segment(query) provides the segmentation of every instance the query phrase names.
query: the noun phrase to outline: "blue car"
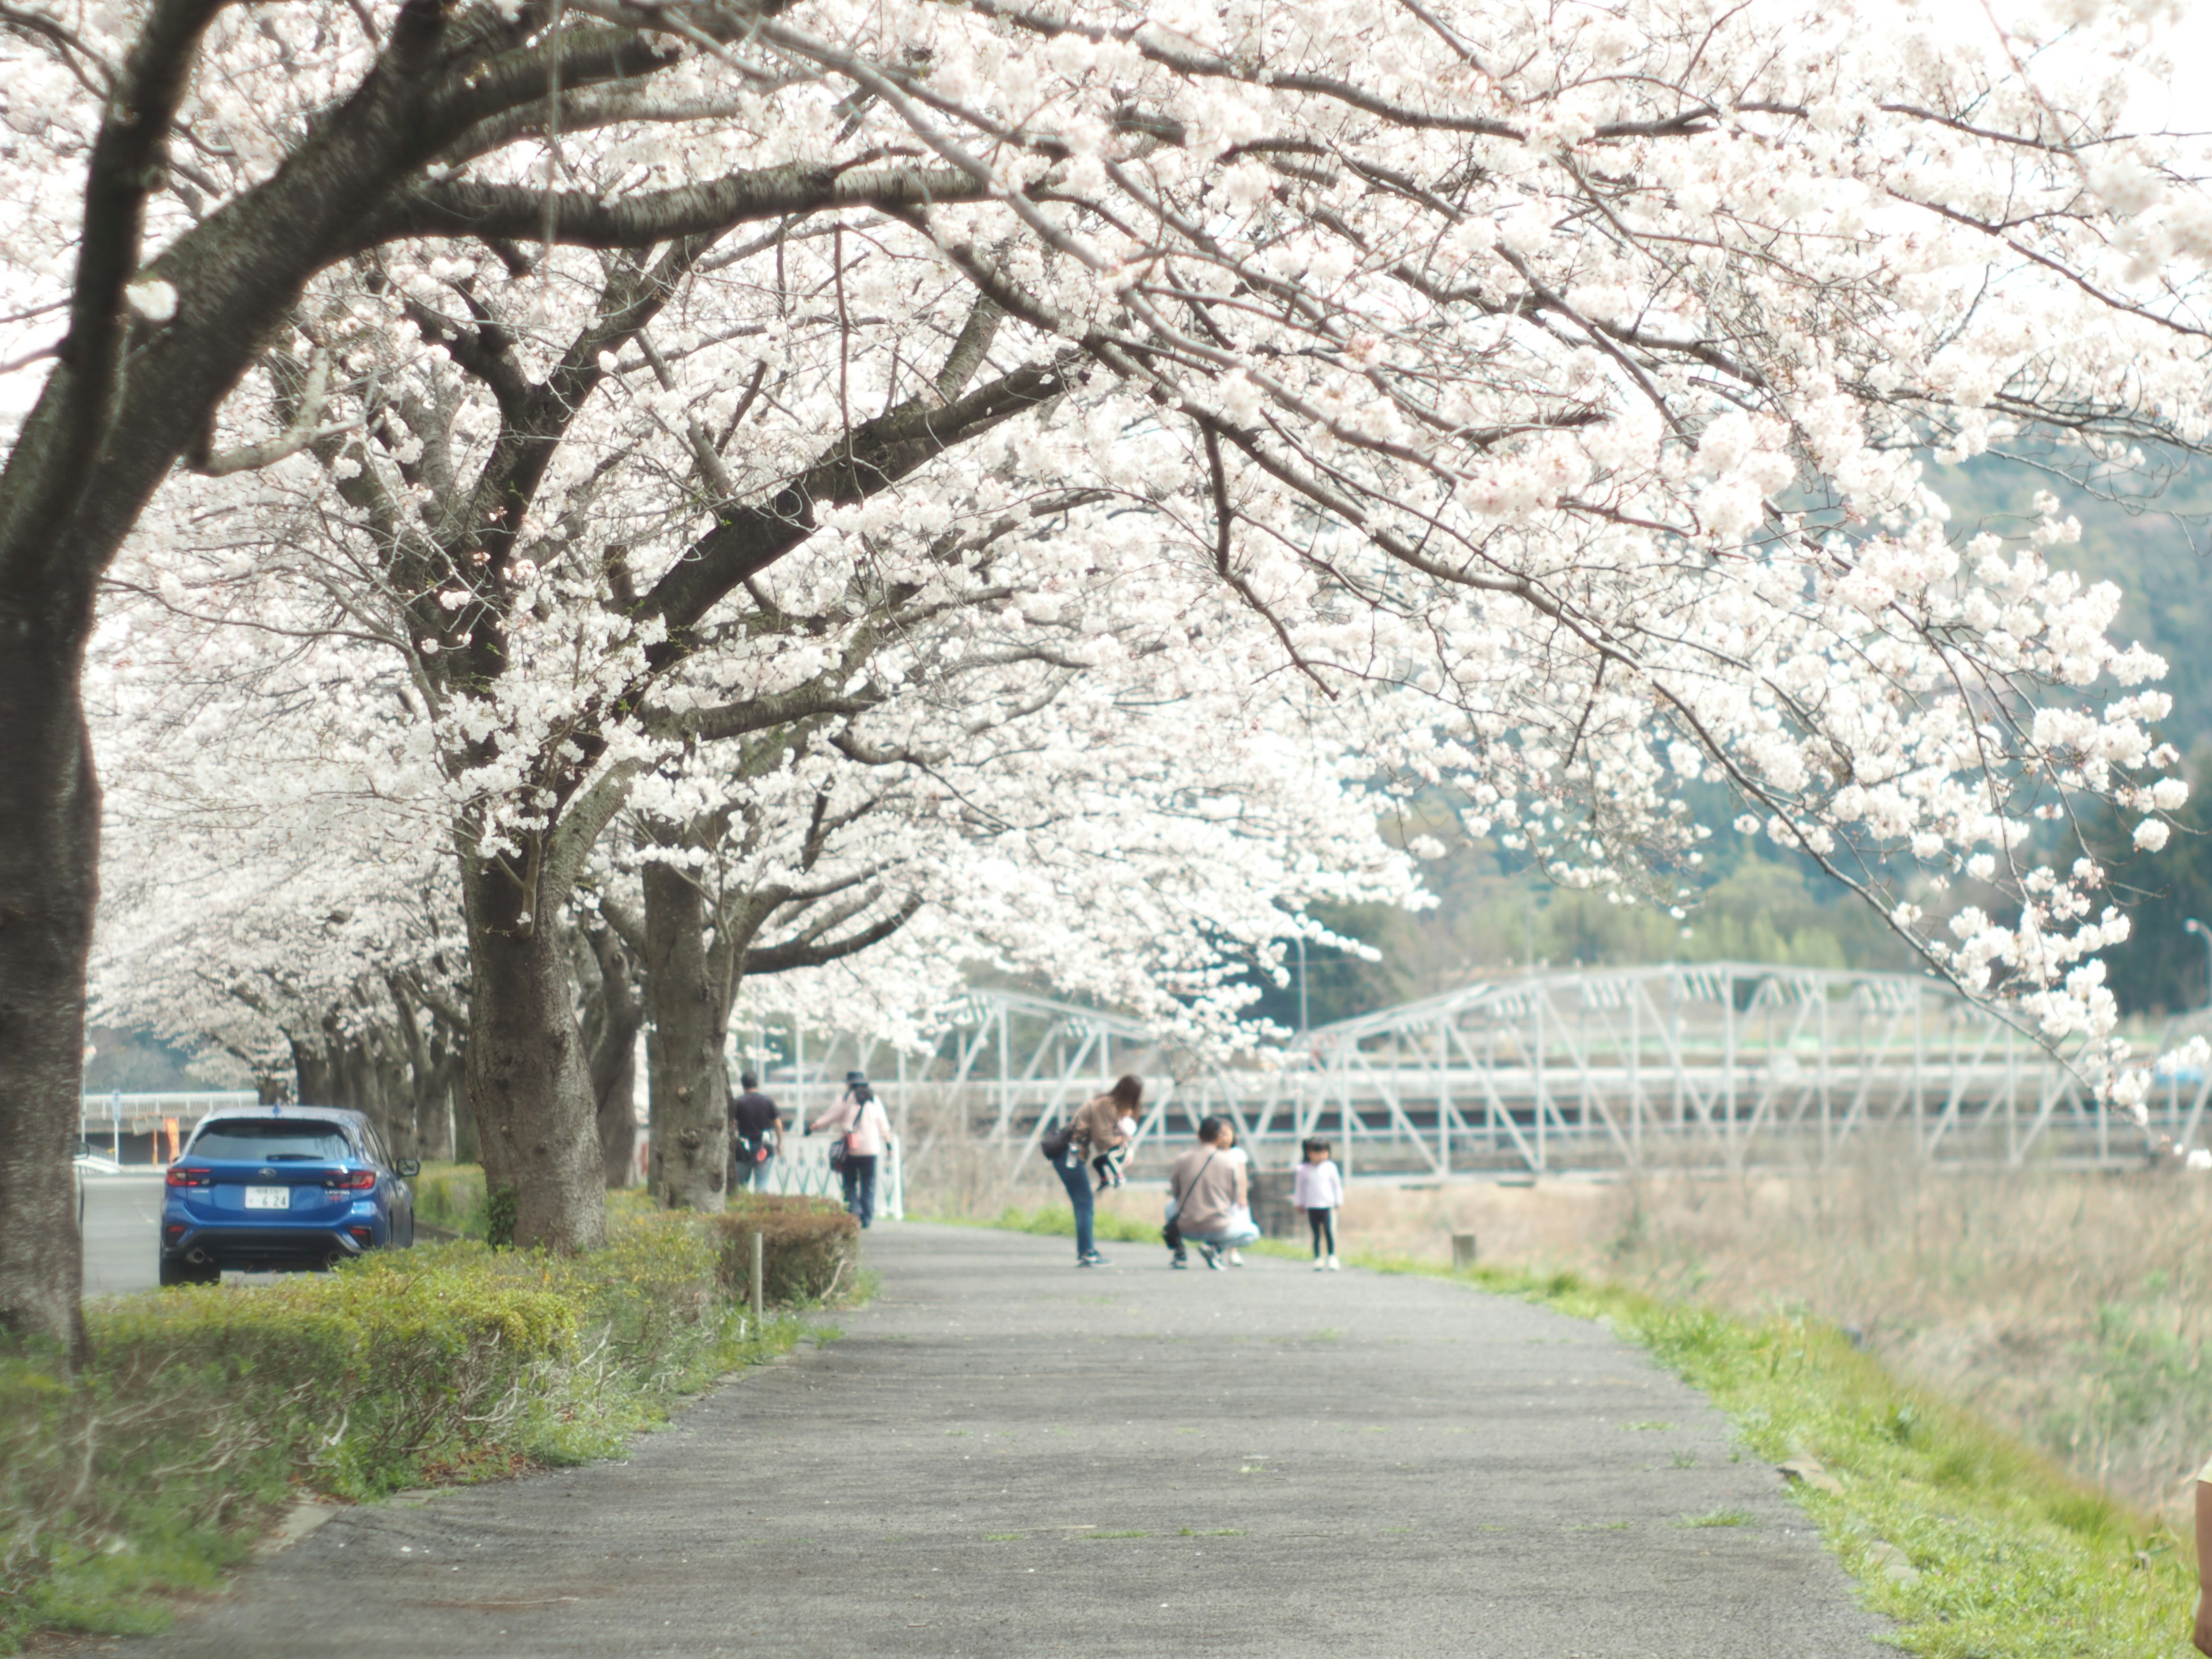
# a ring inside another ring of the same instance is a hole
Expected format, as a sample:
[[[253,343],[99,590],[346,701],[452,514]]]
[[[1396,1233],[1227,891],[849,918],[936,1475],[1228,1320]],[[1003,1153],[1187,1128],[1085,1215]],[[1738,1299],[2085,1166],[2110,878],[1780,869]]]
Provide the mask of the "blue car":
[[[371,1120],[354,1110],[307,1107],[270,1107],[210,1115],[198,1125],[179,1158],[167,1170],[160,1241],[159,1280],[162,1285],[215,1282],[223,1269],[323,1268],[372,1249],[411,1246],[414,1230],[412,1194],[406,1180],[420,1172],[417,1160],[390,1158]]]

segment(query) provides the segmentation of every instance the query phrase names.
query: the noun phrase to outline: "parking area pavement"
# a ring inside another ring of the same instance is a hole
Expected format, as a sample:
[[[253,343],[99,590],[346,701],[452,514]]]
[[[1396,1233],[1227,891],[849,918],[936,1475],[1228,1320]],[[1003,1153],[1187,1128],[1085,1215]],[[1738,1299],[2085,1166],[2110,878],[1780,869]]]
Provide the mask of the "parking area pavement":
[[[149,1659],[413,1659],[425,1652],[520,1659],[651,1654],[1059,1659],[1217,1655],[1244,1659],[1875,1659],[1877,1627],[1770,1468],[1736,1458],[1727,1424],[1701,1397],[1597,1327],[1448,1283],[1257,1259],[1242,1271],[1168,1273],[1163,1252],[1119,1245],[1114,1267],[1075,1271],[1065,1241],[959,1228],[882,1224],[867,1239],[881,1291],[868,1307],[837,1316],[842,1336],[723,1387],[617,1462],[343,1512],[160,1638],[118,1644]]]

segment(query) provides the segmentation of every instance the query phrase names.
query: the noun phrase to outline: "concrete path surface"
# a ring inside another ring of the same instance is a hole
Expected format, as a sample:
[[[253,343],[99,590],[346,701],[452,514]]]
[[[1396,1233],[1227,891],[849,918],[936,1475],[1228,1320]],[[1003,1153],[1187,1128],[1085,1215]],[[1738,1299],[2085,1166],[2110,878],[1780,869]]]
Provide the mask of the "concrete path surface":
[[[1875,1659],[1876,1626],[1767,1466],[1733,1461],[1727,1424],[1704,1400],[1597,1328],[1446,1283],[1257,1259],[1241,1271],[1168,1273],[1163,1251],[1120,1244],[1111,1269],[1075,1271],[1066,1242],[965,1229],[883,1224],[868,1237],[881,1296],[840,1320],[844,1337],[719,1390],[620,1462],[349,1512],[256,1568],[167,1638],[122,1645],[150,1659],[749,1655],[1003,1659],[1408,1659],[1435,1655],[1494,1659]]]

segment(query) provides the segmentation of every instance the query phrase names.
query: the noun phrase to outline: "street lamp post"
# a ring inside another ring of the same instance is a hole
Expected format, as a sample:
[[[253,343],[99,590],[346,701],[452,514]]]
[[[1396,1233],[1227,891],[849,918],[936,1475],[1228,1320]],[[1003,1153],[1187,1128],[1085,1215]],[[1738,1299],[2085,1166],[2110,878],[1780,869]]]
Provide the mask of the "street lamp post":
[[[2185,933],[2196,935],[2203,940],[2206,947],[2208,964],[2208,983],[2207,1008],[2212,1008],[2212,932],[2195,918],[2185,918],[2183,925]]]

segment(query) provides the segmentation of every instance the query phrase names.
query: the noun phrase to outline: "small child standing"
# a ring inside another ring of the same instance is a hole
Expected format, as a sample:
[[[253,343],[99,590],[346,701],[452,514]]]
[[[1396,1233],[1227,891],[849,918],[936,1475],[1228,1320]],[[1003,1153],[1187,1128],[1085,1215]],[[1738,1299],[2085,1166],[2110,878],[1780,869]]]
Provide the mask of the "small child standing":
[[[1332,1158],[1330,1143],[1316,1136],[1303,1142],[1304,1160],[1294,1173],[1293,1203],[1306,1212],[1312,1236],[1315,1271],[1339,1270],[1335,1217],[1343,1202],[1344,1190],[1341,1175]]]

